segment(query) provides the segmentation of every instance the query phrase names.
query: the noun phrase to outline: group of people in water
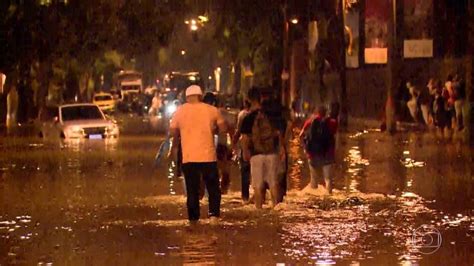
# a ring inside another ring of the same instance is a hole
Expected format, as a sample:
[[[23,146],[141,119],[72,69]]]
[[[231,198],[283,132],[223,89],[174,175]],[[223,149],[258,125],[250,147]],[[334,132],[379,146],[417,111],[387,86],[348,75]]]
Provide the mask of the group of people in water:
[[[232,128],[224,108],[219,108],[215,96],[204,94],[199,86],[193,85],[185,90],[186,102],[177,109],[170,122],[170,135],[173,140],[169,155],[176,159],[179,151],[182,158],[181,168],[184,176],[187,200],[188,218],[191,223],[196,223],[200,217],[199,201],[203,195],[203,186],[207,191],[209,202],[209,215],[211,222],[217,222],[220,215],[221,194],[227,191],[230,178],[228,168],[233,150],[239,159],[241,178],[241,196],[244,203],[253,203],[258,210],[266,203],[266,190],[270,191],[270,204],[272,208],[282,202],[286,193],[286,179],[288,160],[287,144],[292,126],[288,113],[274,97],[264,94],[261,88],[253,87],[249,89],[244,105],[237,117],[237,122]],[[309,162],[311,177],[310,187],[318,187],[318,179],[322,180],[328,194],[332,193],[332,166],[335,160],[335,136],[337,127],[337,104],[330,113],[325,106],[316,107],[313,115],[305,122],[300,135]],[[250,187],[254,188],[251,196]]]
[[[412,82],[407,82],[406,87],[409,93],[404,93],[399,97],[400,105],[400,113],[403,113],[402,109],[406,106],[412,119],[416,122],[438,129],[442,132],[454,129],[461,132],[464,128],[464,120],[466,116],[465,104],[466,102],[466,93],[465,82],[461,79],[459,75],[449,75],[446,79],[444,83],[439,79],[431,78],[425,87],[417,88]],[[402,92],[406,91],[405,88]]]

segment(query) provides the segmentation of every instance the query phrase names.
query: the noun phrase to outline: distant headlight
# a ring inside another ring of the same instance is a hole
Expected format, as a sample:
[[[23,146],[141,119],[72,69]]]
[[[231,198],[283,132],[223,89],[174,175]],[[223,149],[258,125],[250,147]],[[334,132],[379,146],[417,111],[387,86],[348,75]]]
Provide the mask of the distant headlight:
[[[166,109],[167,114],[171,115],[177,110],[177,106],[175,104],[171,104],[167,106]]]

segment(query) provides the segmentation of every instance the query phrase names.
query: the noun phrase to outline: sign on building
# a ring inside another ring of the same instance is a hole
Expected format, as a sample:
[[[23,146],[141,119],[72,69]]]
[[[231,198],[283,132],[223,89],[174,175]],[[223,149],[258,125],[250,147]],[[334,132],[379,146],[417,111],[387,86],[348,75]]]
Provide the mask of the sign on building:
[[[344,12],[345,28],[345,37],[347,45],[346,50],[346,67],[351,68],[359,68],[359,20],[360,14],[359,10],[355,9],[348,9]],[[352,2],[346,2],[346,4],[352,4]]]
[[[388,46],[389,36],[388,38],[389,30],[388,31],[392,7],[390,0],[366,0],[365,5],[365,41],[364,60],[366,64],[384,64],[388,62]]]
[[[404,55],[404,58],[428,58],[433,57],[433,40],[429,39],[425,40],[405,40],[404,43],[404,47],[403,51]]]
[[[403,51],[404,58],[428,58],[433,57],[433,0],[404,0],[404,38],[405,36]]]
[[[388,48],[365,48],[364,55],[364,59],[366,64],[386,64],[388,61]]]
[[[312,21],[308,23],[308,51],[312,53],[315,51],[317,43],[318,43],[318,26],[316,21]]]

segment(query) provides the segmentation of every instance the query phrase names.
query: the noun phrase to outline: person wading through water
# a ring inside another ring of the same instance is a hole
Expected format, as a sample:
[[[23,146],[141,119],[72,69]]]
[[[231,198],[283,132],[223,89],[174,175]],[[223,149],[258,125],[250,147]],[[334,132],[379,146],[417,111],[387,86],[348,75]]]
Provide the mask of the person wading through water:
[[[243,155],[245,161],[250,161],[251,181],[254,192],[255,205],[257,209],[261,209],[264,201],[267,184],[270,189],[272,200],[272,207],[276,206],[281,199],[279,186],[278,173],[280,161],[284,161],[285,153],[284,147],[283,133],[278,130],[278,127],[272,124],[264,109],[261,108],[261,96],[258,88],[252,87],[248,93],[248,98],[251,103],[250,113],[243,119],[241,130],[242,137]]]
[[[337,131],[337,121],[334,117],[335,113],[328,117],[327,114],[327,108],[324,106],[320,106],[312,116],[305,123],[301,131],[300,136],[303,140],[305,151],[308,157],[308,164],[309,164],[311,180],[309,186],[314,189],[318,187],[318,176],[323,177],[327,194],[332,194],[332,169],[335,162],[335,135]]]
[[[179,107],[173,116],[170,125],[170,133],[173,138],[173,144],[170,154],[175,154],[177,145],[178,137],[180,137],[182,150],[183,160],[182,168],[185,179],[187,195],[188,220],[193,224],[197,222],[200,217],[199,194],[201,178],[205,182],[209,197],[209,216],[212,223],[216,223],[220,214],[221,195],[217,163],[216,149],[214,141],[214,134],[217,128],[221,132],[227,132],[227,127],[225,121],[216,107],[202,103],[202,91],[200,87],[196,85],[192,85],[186,89],[186,103]]]

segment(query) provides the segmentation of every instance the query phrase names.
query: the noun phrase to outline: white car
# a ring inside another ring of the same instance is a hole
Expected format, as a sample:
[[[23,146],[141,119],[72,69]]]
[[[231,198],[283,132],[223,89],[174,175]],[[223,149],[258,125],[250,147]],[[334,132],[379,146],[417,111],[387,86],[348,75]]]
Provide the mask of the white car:
[[[119,129],[116,123],[106,117],[97,105],[85,103],[79,104],[67,104],[45,110],[39,117],[40,123],[40,136],[44,138],[53,137],[60,137],[66,139],[93,139],[116,138],[119,136]]]

